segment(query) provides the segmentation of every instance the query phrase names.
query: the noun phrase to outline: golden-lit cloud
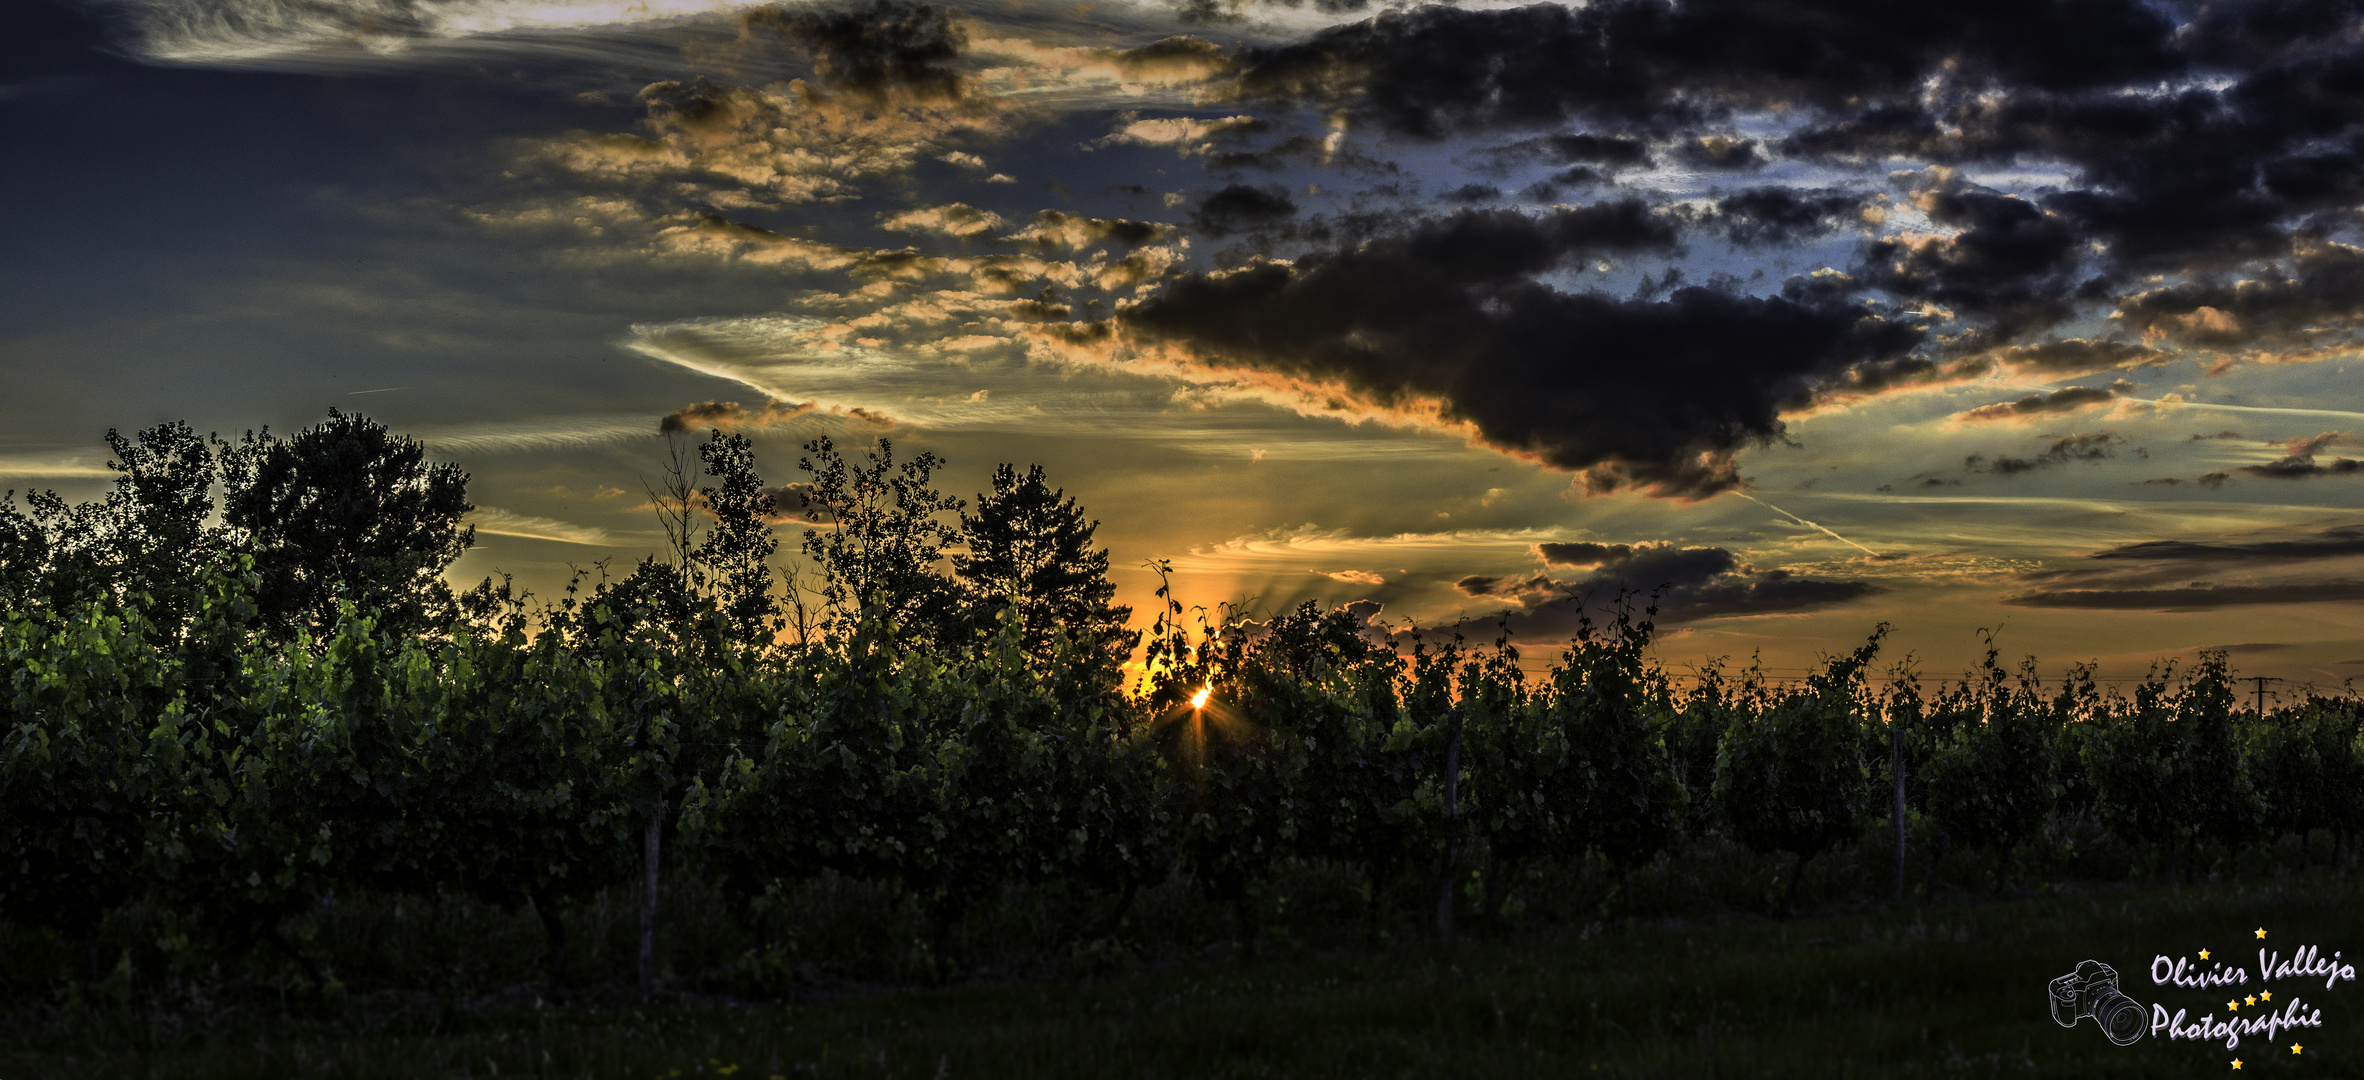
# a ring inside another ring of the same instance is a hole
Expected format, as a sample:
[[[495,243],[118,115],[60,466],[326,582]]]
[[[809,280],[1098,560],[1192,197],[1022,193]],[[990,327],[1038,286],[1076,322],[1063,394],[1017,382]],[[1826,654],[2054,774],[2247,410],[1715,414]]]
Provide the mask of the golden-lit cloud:
[[[867,99],[852,95],[822,93],[801,80],[757,88],[671,81],[653,83],[640,92],[649,109],[643,134],[581,132],[542,142],[539,157],[590,178],[637,184],[681,180],[734,187],[753,206],[782,206],[859,198],[866,184],[903,177],[919,159],[942,156],[945,140],[991,137],[1005,124],[993,100]]]
[[[977,75],[980,86],[992,92],[1041,94],[1104,88],[1131,95],[1204,83],[1232,69],[1234,65],[1221,47],[1203,39],[1186,35],[1171,36],[1134,49],[1055,45],[971,27],[968,46],[974,55],[1007,62],[988,67]]]
[[[1966,422],[1984,422],[2004,420],[2026,420],[2079,410],[2111,401],[2137,388],[2135,384],[2121,379],[2106,387],[2069,386],[2055,391],[2028,395],[2016,400],[1979,407],[1960,414],[1956,419]]]
[[[1103,146],[1128,144],[1155,147],[1173,147],[1180,156],[1206,153],[1214,138],[1225,133],[1251,129],[1262,123],[1256,117],[1244,115],[1207,119],[1191,117],[1167,117],[1143,118],[1129,115],[1121,118],[1117,128],[1096,142]]]
[[[960,202],[916,209],[884,216],[880,226],[890,232],[927,233],[963,239],[1004,228],[1005,222],[997,215]]]

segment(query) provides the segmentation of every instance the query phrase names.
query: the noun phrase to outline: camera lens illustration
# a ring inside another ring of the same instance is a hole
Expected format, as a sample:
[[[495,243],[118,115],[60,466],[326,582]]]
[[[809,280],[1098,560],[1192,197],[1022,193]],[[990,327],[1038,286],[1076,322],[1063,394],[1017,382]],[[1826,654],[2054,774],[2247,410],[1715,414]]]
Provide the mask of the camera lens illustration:
[[[2073,972],[2055,979],[2049,985],[2050,1005],[2053,1017],[2062,1027],[2074,1027],[2079,1018],[2092,1017],[2112,1042],[2121,1046],[2129,1045],[2141,1039],[2146,1029],[2146,1010],[2120,991],[2118,976],[2114,969],[2098,961],[2088,960],[2080,963]]]

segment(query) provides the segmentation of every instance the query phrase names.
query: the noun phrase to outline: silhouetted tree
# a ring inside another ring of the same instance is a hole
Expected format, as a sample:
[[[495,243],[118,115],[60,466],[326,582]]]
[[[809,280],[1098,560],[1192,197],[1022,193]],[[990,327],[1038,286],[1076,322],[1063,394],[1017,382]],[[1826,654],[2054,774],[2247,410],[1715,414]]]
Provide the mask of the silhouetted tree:
[[[258,598],[264,619],[283,635],[306,627],[320,633],[335,624],[339,599],[378,613],[379,625],[398,633],[443,627],[454,614],[453,598],[441,575],[473,543],[474,529],[459,522],[473,508],[466,499],[467,474],[454,464],[426,462],[424,445],[368,419],[331,410],[328,420],[286,439],[250,432],[235,444],[223,444],[224,520],[236,549],[251,553],[262,583]]]
[[[866,466],[851,464],[825,436],[806,444],[807,456],[797,466],[813,478],[801,495],[825,526],[805,530],[802,549],[822,570],[821,593],[838,639],[850,641],[852,628],[863,618],[884,618],[901,640],[942,641],[957,614],[957,594],[937,568],[945,548],[960,535],[939,516],[963,509],[960,501],[943,495],[931,486],[932,473],[945,462],[929,451],[897,466],[888,440],[880,439]]]
[[[768,644],[776,605],[772,597],[770,559],[779,546],[766,517],[775,504],[755,470],[752,446],[746,435],[717,433],[698,450],[706,475],[717,483],[700,489],[700,496],[716,522],[693,554],[699,578],[720,613],[726,633],[735,641],[759,647]]]
[[[1048,486],[1041,466],[1032,466],[1022,479],[1011,464],[1001,464],[994,473],[992,494],[979,494],[976,514],[961,517],[968,553],[952,557],[953,569],[978,602],[973,621],[988,628],[995,610],[1005,606],[1016,612],[1026,652],[1037,658],[1049,657],[1056,635],[1073,634],[1120,659],[1131,651],[1133,636],[1125,627],[1132,610],[1111,604],[1116,588],[1108,578],[1109,554],[1092,543],[1099,521],[1087,520],[1075,500]]]
[[[220,538],[207,524],[217,470],[210,448],[184,423],[174,422],[147,429],[130,438],[111,428],[105,437],[114,455],[108,466],[117,473],[113,489],[101,499],[73,505],[53,491],[27,493],[25,510],[17,508],[12,491],[0,508],[0,594],[18,606],[37,603],[59,613],[87,603],[141,608],[160,640],[170,641],[186,619],[205,568],[218,553]]]

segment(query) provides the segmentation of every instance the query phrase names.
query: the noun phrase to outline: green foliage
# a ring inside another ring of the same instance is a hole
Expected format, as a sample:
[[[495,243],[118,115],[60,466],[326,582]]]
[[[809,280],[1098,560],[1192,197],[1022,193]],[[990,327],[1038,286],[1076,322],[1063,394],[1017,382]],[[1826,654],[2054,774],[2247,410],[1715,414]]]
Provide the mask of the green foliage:
[[[1291,851],[1304,856],[1334,858],[1362,869],[1372,902],[1409,862],[1426,862],[1443,832],[1441,785],[1450,699],[1443,691],[1450,676],[1449,662],[1417,665],[1408,683],[1404,663],[1391,646],[1365,637],[1358,613],[1347,609],[1323,610],[1309,602],[1264,624],[1239,670],[1231,697],[1217,707],[1217,728],[1230,716],[1254,725],[1270,740],[1286,740],[1291,766],[1302,769],[1288,804],[1299,808]]]
[[[1859,732],[1863,671],[1875,655],[1888,628],[1884,623],[1856,653],[1835,659],[1802,690],[1782,695],[1753,717],[1739,717],[1726,732],[1717,758],[1715,792],[1733,836],[1754,850],[1794,852],[1798,861],[1780,906],[1788,914],[1805,864],[1818,854],[1855,835],[1872,800]]]
[[[568,918],[631,882],[653,898],[661,862],[715,884],[756,933],[739,977],[780,989],[802,889],[828,879],[908,900],[930,925],[908,961],[950,973],[957,928],[1013,889],[1072,890],[1097,916],[1071,928],[1101,954],[1117,949],[1132,898],[1174,879],[1231,908],[1251,949],[1273,884],[1313,866],[1355,876],[1372,936],[1404,878],[1482,868],[1487,913],[1502,915],[1521,876],[1603,861],[1618,881],[1660,859],[1745,848],[1795,856],[1778,907],[1790,911],[1807,862],[1858,839],[1898,784],[1941,835],[1993,856],[1998,889],[2014,860],[2102,829],[2136,850],[2165,845],[2172,876],[2184,857],[2330,829],[2337,861],[2364,818],[2364,740],[2354,699],[2317,697],[2267,718],[2243,714],[2222,654],[2118,697],[2080,666],[2056,689],[1995,662],[1925,698],[1907,662],[1881,694],[1864,677],[1887,629],[1796,688],[1710,665],[1678,696],[1652,656],[1651,612],[1584,622],[1538,680],[1504,632],[1490,646],[1373,626],[1366,609],[1303,605],[1263,621],[1182,607],[1163,562],[1140,683],[1120,683],[1129,637],[1083,511],[1041,475],[1003,466],[973,516],[931,488],[932,453],[898,465],[885,442],[859,466],[821,439],[809,445],[805,553],[821,570],[825,619],[790,639],[771,569],[779,492],[764,488],[748,439],[719,433],[676,461],[657,502],[672,544],[621,578],[579,576],[551,603],[489,580],[455,601],[437,576],[466,543],[464,477],[368,421],[338,416],[287,441],[256,435],[229,449],[225,528],[206,524],[215,457],[184,425],[111,438],[120,476],[109,496],[77,507],[47,493],[1,512],[0,915],[89,945],[111,912],[168,911],[171,948],[230,958],[264,945],[287,955],[322,993],[338,984],[314,930],[340,896],[440,898],[539,915],[555,980],[564,970]]]
[[[93,602],[67,612],[11,613],[0,627],[0,655],[8,680],[0,706],[0,889],[0,908],[11,920],[54,927],[79,939],[89,936],[105,913],[140,891],[156,847],[167,840],[156,827],[156,811],[176,794],[181,734],[188,718],[176,698],[173,666],[152,640],[154,629],[135,612],[113,616]]]
[[[2342,836],[2364,826],[2364,754],[2359,754],[2358,739],[2364,735],[2364,714],[2353,700],[2311,696],[2298,707],[2250,719],[2243,732],[2246,761],[2260,801],[2264,828],[2272,833],[2304,835],[2316,828],[2327,828]]]
[[[1582,841],[1622,873],[1655,857],[1674,841],[1683,818],[1686,795],[1675,775],[1665,737],[1671,712],[1666,681],[1646,656],[1654,626],[1647,617],[1637,622],[1622,608],[1606,634],[1599,634],[1589,619],[1580,619],[1577,635],[1552,671],[1544,705],[1550,724],[1564,731],[1582,781],[1581,799],[1575,803],[1575,828]]]
[[[1997,661],[1998,653],[1989,634],[1982,680],[1974,687],[1966,683],[1934,704],[1943,718],[1937,726],[1944,734],[1933,748],[1926,767],[1928,811],[1949,834],[1989,845],[1998,850],[1997,887],[2004,886],[2012,852],[2032,837],[2052,816],[2057,792],[2055,715],[2040,695],[2031,660],[2014,687]]]
[[[2118,834],[2147,843],[2168,845],[2170,877],[2177,875],[2182,851],[2199,840],[2242,841],[2255,831],[2264,814],[2243,763],[2243,747],[2233,726],[2234,695],[2223,653],[2209,653],[2172,696],[2164,672],[2154,669],[2127,707],[2113,710],[2086,744],[2082,762],[2093,783],[2104,822]]]

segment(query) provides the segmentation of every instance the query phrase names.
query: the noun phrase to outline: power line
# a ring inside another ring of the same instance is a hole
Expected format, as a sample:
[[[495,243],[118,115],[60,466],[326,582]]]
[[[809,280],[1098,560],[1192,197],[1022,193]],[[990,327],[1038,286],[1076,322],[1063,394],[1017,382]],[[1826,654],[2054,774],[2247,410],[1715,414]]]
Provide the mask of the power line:
[[[2244,677],[2244,681],[2253,681],[2256,685],[2257,703],[2256,707],[2257,715],[2261,717],[2265,716],[2264,703],[2266,692],[2265,683],[2282,680],[2276,677],[2256,676]]]

